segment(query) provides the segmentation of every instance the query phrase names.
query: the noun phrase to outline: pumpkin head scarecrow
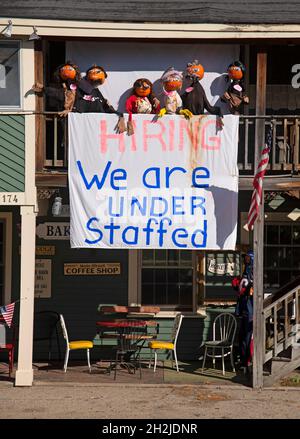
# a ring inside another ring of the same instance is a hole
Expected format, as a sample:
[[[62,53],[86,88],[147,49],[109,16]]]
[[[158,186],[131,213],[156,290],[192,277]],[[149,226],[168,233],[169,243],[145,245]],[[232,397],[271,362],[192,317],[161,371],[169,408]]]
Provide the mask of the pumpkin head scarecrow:
[[[244,82],[245,66],[239,61],[235,61],[229,65],[227,71],[227,79],[230,83],[226,91],[222,97],[221,100],[227,103],[229,107],[231,113],[236,115],[240,114],[240,110],[244,104],[249,104],[249,98],[245,93]]]
[[[113,113],[119,115],[119,121],[115,128],[118,133],[124,132],[126,129],[123,114],[115,110],[113,106],[103,96],[98,87],[102,85],[107,77],[107,73],[102,66],[94,65],[86,71],[86,75],[79,83],[77,88],[75,105],[74,107],[75,111],[82,113],[90,112],[105,113]]]
[[[47,107],[53,111],[58,111],[61,117],[66,117],[69,112],[72,111],[75,101],[77,85],[80,80],[80,72],[78,67],[68,60],[65,64],[59,65],[54,73],[54,82],[52,85],[44,87],[41,83],[35,83],[31,90],[38,93],[44,92],[47,98]]]
[[[209,113],[216,115],[221,116],[221,111],[219,107],[210,105],[206,96],[206,94],[200,82],[204,75],[204,69],[202,65],[197,60],[192,61],[194,62],[188,63],[186,70],[186,76],[190,81],[190,85],[181,96],[183,105],[183,109],[189,110],[192,115],[203,115],[205,110]]]
[[[129,135],[133,134],[132,114],[157,114],[160,110],[160,102],[155,96],[153,92],[153,87],[152,82],[145,78],[141,78],[136,80],[133,86],[132,92],[130,96],[126,101],[126,111],[128,112],[129,116],[127,131]]]
[[[175,70],[174,67],[169,67],[163,74],[161,78],[162,85],[164,98],[164,108],[160,109],[159,116],[163,116],[165,114],[175,114],[179,113],[179,112],[182,107],[182,101],[180,96],[178,92],[182,86],[183,77],[181,72]]]

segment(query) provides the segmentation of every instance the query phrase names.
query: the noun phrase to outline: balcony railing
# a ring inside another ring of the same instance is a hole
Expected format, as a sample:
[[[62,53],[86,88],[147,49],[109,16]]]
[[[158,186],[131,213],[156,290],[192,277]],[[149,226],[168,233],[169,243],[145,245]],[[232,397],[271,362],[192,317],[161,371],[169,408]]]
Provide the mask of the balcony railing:
[[[253,175],[254,169],[255,147],[255,139],[256,121],[260,120],[264,120],[264,127],[266,137],[271,125],[273,125],[272,142],[268,168],[269,172],[274,174],[281,173],[298,173],[300,169],[299,156],[299,130],[300,116],[286,116],[240,116],[239,142],[238,155],[238,164],[241,175],[246,174]]]
[[[240,119],[239,133],[238,164],[240,175],[253,175],[255,168],[255,132],[258,120],[263,121],[266,137],[271,124],[273,124],[272,144],[268,169],[270,174],[297,174],[300,170],[300,137],[299,133],[300,121],[300,115],[290,116],[292,115],[268,116],[242,115]],[[38,136],[38,147],[42,160],[38,161],[41,169],[49,170],[53,169],[60,170],[66,170],[68,165],[67,162],[68,143],[67,136],[67,120],[59,117],[57,113],[46,112],[38,116],[40,119],[40,136]]]
[[[249,176],[253,175],[255,168],[255,133],[257,121],[263,121],[266,137],[271,124],[273,125],[272,141],[270,157],[268,168],[268,174],[299,174],[300,170],[300,115],[282,115],[270,116],[240,115],[239,127],[238,166],[241,175]],[[59,171],[66,171],[68,166],[68,134],[67,119],[59,117],[58,113],[52,112],[35,113],[33,112],[1,112],[1,117],[8,117],[19,115],[26,116],[27,114],[36,115],[36,131],[37,171],[40,172],[54,170]]]

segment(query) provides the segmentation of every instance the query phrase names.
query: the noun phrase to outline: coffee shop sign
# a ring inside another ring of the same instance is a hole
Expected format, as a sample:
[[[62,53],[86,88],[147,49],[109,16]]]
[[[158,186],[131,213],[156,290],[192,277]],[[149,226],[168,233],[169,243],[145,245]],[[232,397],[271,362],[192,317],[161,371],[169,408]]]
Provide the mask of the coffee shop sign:
[[[209,262],[208,267],[208,271],[216,275],[223,275],[227,274],[231,276],[235,275],[235,263],[233,262],[219,263],[218,264],[216,259],[210,259]]]
[[[69,240],[70,238],[70,223],[68,222],[46,222],[38,225],[36,229],[36,233],[38,237],[47,240]]]

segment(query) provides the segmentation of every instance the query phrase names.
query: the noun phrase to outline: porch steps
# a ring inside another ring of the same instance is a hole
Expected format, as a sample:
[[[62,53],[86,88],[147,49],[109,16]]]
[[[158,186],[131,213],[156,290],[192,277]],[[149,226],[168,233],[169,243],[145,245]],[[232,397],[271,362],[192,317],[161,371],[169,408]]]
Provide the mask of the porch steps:
[[[300,367],[300,277],[298,277],[282,287],[274,294],[265,299],[263,312],[264,320],[264,337],[265,341],[264,364],[264,379],[263,377],[264,386],[268,386],[272,385],[296,369]]]
[[[283,378],[294,370],[300,367],[300,349],[296,349],[298,355],[294,354],[294,358],[289,359],[285,358],[277,359],[279,358],[272,359],[271,374],[267,376],[264,376],[264,386],[268,387],[273,385],[277,381]]]
[[[270,360],[270,374],[263,377],[264,386],[270,387],[276,382],[295,370],[300,367],[300,342],[298,346],[290,348],[290,356],[288,357],[283,356],[275,357]]]

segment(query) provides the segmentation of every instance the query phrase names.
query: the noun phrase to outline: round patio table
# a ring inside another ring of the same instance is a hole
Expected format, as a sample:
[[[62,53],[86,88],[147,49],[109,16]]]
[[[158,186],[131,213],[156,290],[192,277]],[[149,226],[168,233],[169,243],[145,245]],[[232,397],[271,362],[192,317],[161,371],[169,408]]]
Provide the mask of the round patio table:
[[[135,373],[136,367],[131,360],[131,356],[135,354],[135,358],[139,358],[139,352],[142,346],[137,346],[137,342],[142,339],[144,334],[141,330],[140,334],[134,331],[135,328],[146,328],[149,322],[145,320],[123,319],[113,319],[111,320],[107,320],[97,321],[96,324],[99,328],[115,329],[118,334],[119,345],[116,352],[116,359],[115,364],[110,364],[108,369],[109,374],[113,367],[115,370],[115,374],[114,378],[116,378],[116,372],[118,360],[118,357],[120,357],[120,367],[124,367],[131,373],[132,368]],[[140,371],[140,377],[141,375],[141,367],[139,361]],[[137,351],[138,355],[136,355]]]

